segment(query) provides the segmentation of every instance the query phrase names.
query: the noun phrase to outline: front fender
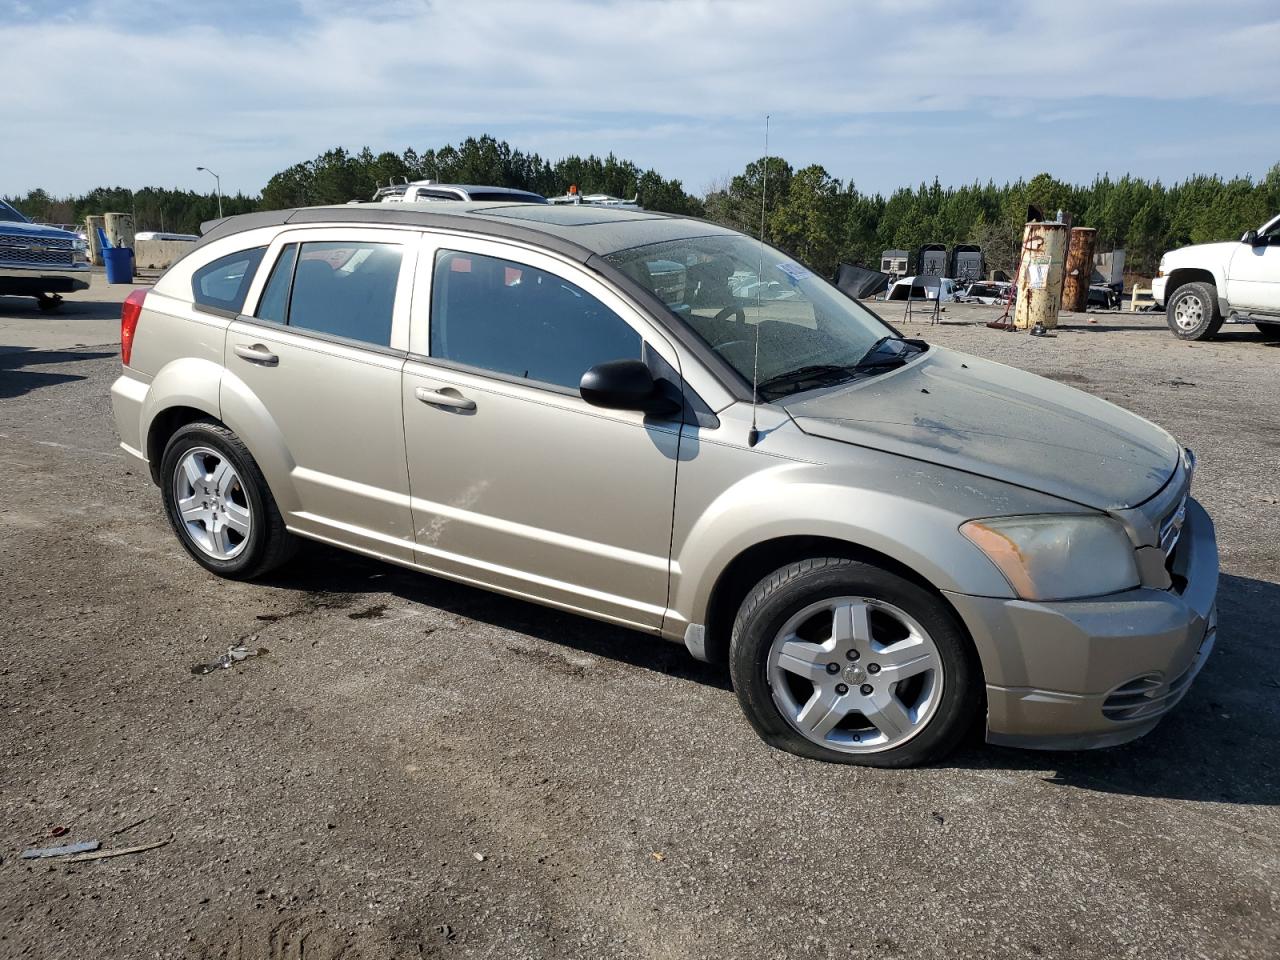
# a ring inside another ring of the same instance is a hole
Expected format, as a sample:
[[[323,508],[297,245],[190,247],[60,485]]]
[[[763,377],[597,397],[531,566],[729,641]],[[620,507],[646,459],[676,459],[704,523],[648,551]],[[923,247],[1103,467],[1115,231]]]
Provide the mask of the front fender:
[[[776,538],[811,536],[837,540],[879,552],[910,569],[939,590],[982,596],[1012,598],[1010,586],[991,561],[957,531],[966,520],[999,512],[1037,512],[1064,508],[1062,503],[1031,492],[1011,510],[1009,486],[936,467],[896,471],[892,483],[852,485],[847,466],[787,463],[752,474],[722,492],[700,514],[678,546],[673,565],[672,612],[689,623],[706,624],[711,594],[719,575],[745,550]]]

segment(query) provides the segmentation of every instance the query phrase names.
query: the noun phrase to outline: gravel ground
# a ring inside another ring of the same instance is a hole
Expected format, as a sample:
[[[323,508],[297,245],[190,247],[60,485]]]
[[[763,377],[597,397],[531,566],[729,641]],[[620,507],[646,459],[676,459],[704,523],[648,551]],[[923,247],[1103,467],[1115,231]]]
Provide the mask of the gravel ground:
[[[1038,754],[970,745],[944,766],[906,772],[826,766],[765,749],[741,717],[723,671],[690,661],[681,647],[316,546],[279,577],[254,585],[220,582],[193,565],[171,537],[150,480],[131,471],[116,449],[106,393],[119,365],[113,348],[27,349],[22,317],[0,325],[0,957],[312,958],[1057,957],[1274,957],[1280,954],[1280,639],[1280,428],[1280,352],[1243,327],[1208,345],[1175,342],[1158,318],[1103,313],[1041,340],[965,324],[993,311],[952,307],[943,326],[911,325],[910,333],[1066,381],[1163,423],[1199,452],[1198,494],[1218,522],[1223,562],[1220,645],[1188,698],[1150,737],[1096,754]],[[23,848],[96,838],[108,849],[171,839],[167,845],[134,855],[75,864],[21,861]],[[203,677],[191,671],[241,640],[267,653]]]

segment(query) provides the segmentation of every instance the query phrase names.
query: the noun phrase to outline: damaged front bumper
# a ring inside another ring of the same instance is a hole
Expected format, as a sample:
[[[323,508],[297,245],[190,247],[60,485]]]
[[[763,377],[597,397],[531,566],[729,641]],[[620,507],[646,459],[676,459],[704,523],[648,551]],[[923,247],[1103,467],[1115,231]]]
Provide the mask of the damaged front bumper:
[[[1095,599],[1047,603],[947,594],[979,647],[987,680],[988,741],[999,744],[1046,749],[1084,749],[1121,744],[1146,734],[1183,698],[1214,646],[1217,629],[1218,550],[1212,521],[1198,503],[1188,499],[1186,520],[1172,561],[1174,586],[1167,590],[1141,588]]]

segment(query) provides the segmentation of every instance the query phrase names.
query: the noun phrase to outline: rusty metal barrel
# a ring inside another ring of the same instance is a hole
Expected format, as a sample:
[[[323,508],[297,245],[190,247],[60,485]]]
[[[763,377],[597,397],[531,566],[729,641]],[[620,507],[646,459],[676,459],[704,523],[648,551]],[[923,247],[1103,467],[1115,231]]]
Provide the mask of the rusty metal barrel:
[[[1028,222],[1025,227],[1018,278],[1017,302],[1014,317],[1014,326],[1019,329],[1028,329],[1038,324],[1047,329],[1056,328],[1061,302],[1063,274],[1069,227],[1060,222]]]
[[[1093,270],[1093,255],[1097,233],[1097,229],[1085,227],[1076,227],[1071,230],[1066,258],[1062,297],[1062,309],[1073,312],[1084,312],[1087,308],[1089,291]]]

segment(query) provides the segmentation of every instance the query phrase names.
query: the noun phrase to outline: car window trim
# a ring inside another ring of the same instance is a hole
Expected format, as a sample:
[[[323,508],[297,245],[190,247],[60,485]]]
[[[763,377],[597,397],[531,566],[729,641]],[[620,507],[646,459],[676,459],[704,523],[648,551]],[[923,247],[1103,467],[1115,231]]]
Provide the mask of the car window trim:
[[[621,311],[605,300],[600,301],[637,335],[641,342],[673,369],[680,381],[674,385],[684,394],[686,409],[696,411],[698,406],[713,410],[681,369],[685,363],[679,346],[671,341],[668,330],[630,295],[582,261],[566,257],[553,249],[509,238],[435,228],[423,230],[414,281],[409,358],[419,363],[438,364],[441,368],[575,398],[584,403],[578,390],[544,382],[462,364],[415,350],[413,329],[419,325],[429,332],[436,257],[443,251],[494,257],[552,274],[600,299],[589,287],[594,284],[624,307]],[[706,426],[711,418],[695,413],[684,422]],[[529,257],[544,259],[546,265],[530,262]],[[420,345],[429,348],[429,339],[422,339]]]
[[[431,253],[429,269],[431,290],[434,291],[440,255],[448,253],[455,253],[472,257],[479,256],[512,264],[527,270],[535,270],[555,277],[561,281],[572,285],[593,299],[612,314],[638,338],[641,349],[639,358],[616,357],[611,359],[642,359],[649,340],[642,331],[606,303],[562,273],[547,270],[533,264],[481,252],[455,249],[445,245],[437,245]],[[581,396],[578,389],[531,378],[524,378],[483,367],[477,367],[428,354],[431,360],[441,362],[478,375],[496,374],[503,378],[511,378],[511,382],[526,383],[537,388],[572,396]],[[434,321],[434,294],[428,297],[427,310],[428,331]],[[679,373],[679,366],[672,364],[673,368]]]
[[[274,273],[275,268],[290,247],[295,247],[294,258],[290,270],[283,314],[285,319],[283,325],[288,326],[294,290],[294,282],[300,257],[302,241],[286,242],[280,246],[275,259],[264,278],[264,282],[254,305],[255,312],[261,307]],[[262,318],[266,322],[273,322]]]
[[[191,302],[191,309],[199,312],[230,319],[234,319],[240,316],[235,310],[204,304],[197,301],[193,298]]]
[[[240,319],[268,326],[279,326],[341,344],[354,344],[395,356],[407,356],[412,315],[411,310],[417,273],[417,260],[423,240],[423,231],[397,224],[385,226],[366,223],[345,224],[341,223],[288,225],[276,232],[269,242],[246,297],[245,306],[251,302],[255,313],[260,307],[272,269],[287,245],[298,244],[300,253],[302,244],[313,242],[381,243],[401,248],[402,259],[400,271],[397,275],[391,334],[392,344],[384,347],[364,341],[356,341],[264,320],[246,312],[238,315]],[[292,304],[293,280],[291,276],[286,321]],[[294,260],[295,275],[300,257]],[[269,259],[271,264],[264,273],[264,265]],[[398,340],[403,343],[402,347],[395,345]]]
[[[278,322],[246,314],[230,314],[232,318],[248,325],[261,327],[265,329],[288,333],[305,338],[366,351],[398,359],[407,359],[411,356],[408,351],[389,346],[383,346],[366,341],[357,340]]]
[[[429,366],[437,366],[443,369],[460,372],[479,377],[519,386],[535,389],[581,400],[581,396],[579,391],[561,385],[505,373],[487,368],[478,367],[444,358],[408,352],[407,359]]]
[[[248,301],[250,295],[253,291],[263,264],[271,247],[271,242],[241,248],[215,257],[196,267],[192,270],[188,284],[190,288],[190,302],[193,308],[216,315],[228,317],[235,317]],[[253,253],[260,250],[261,252],[244,289],[244,296],[240,298],[239,308],[222,307],[201,302],[196,295],[199,274],[220,262],[242,255],[252,258]]]

